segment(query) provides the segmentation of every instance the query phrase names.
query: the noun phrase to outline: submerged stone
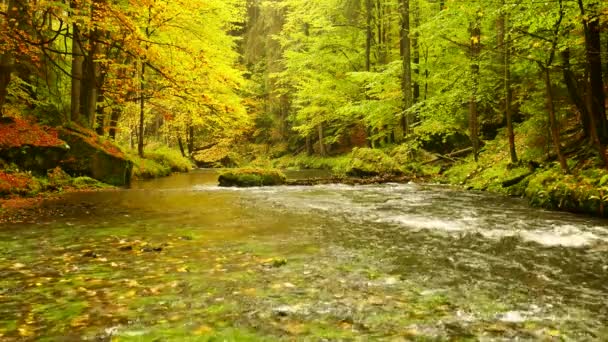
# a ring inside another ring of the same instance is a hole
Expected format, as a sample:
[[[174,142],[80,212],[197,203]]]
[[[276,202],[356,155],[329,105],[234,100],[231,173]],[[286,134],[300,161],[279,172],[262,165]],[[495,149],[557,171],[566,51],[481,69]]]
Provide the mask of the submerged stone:
[[[286,183],[286,176],[281,171],[272,169],[239,169],[237,170],[232,170],[224,173],[219,176],[219,186],[224,187],[246,187],[269,186],[282,185]]]

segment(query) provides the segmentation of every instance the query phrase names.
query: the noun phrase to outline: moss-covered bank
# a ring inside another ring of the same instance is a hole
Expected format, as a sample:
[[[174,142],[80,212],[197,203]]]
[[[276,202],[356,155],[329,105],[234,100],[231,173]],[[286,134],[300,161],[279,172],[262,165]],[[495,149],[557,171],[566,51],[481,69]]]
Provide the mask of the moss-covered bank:
[[[135,151],[132,151],[127,154],[127,158],[133,162],[133,179],[150,179],[168,176],[175,172],[190,172],[194,167],[193,161],[181,155],[179,151],[163,146],[159,147],[151,148],[145,154],[145,158],[142,158],[137,155]]]
[[[236,169],[234,170],[226,171],[219,176],[219,185],[223,187],[246,187],[267,186],[282,185],[286,183],[286,176],[281,171],[273,169]]]

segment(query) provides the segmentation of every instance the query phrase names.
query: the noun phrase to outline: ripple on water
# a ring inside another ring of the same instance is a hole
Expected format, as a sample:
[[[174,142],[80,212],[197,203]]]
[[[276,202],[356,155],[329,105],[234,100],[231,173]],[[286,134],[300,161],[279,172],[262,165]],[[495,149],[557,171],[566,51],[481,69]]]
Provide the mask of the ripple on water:
[[[418,230],[422,229],[461,234],[471,232],[479,233],[488,238],[501,238],[507,236],[519,236],[524,240],[548,246],[582,247],[601,241],[608,241],[608,225],[603,221],[592,220],[574,215],[544,211],[530,208],[521,200],[475,192],[465,192],[451,189],[447,187],[411,184],[393,184],[358,186],[331,184],[333,185],[243,188],[221,188],[216,186],[204,185],[195,186],[193,191],[212,192],[239,192],[244,196],[254,198],[256,203],[269,202],[276,206],[293,211],[316,212],[336,219],[359,223],[364,222],[386,224],[409,230]]]

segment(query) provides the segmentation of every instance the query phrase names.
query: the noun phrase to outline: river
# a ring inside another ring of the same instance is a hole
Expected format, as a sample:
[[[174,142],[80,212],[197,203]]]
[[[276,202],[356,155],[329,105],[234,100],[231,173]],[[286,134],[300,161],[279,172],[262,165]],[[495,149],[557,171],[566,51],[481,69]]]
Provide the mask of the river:
[[[335,185],[230,189],[216,187],[217,175],[214,171],[200,171],[134,184],[131,189],[90,193],[73,193],[43,204],[55,215],[43,215],[34,223],[0,224],[0,341],[79,341],[84,340],[153,341],[370,340],[548,340],[599,341],[608,339],[608,221],[529,208],[523,200],[476,192],[466,192],[439,185],[393,184],[362,186]],[[293,178],[310,174],[292,173]]]

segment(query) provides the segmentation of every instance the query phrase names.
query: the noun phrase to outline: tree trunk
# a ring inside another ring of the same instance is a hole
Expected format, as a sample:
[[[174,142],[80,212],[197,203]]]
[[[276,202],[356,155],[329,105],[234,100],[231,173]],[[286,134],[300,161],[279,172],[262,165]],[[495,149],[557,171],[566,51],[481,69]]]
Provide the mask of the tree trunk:
[[[589,76],[589,83],[590,99],[589,110],[596,124],[597,133],[602,143],[608,142],[608,121],[606,117],[605,98],[602,70],[600,26],[600,18],[596,4],[589,4],[589,10],[584,9],[583,0],[578,0],[579,7],[582,19],[585,38],[586,66]]]
[[[97,111],[98,93],[98,85],[99,69],[98,62],[94,61],[98,52],[98,43],[89,42],[91,49],[85,58],[85,79],[87,79],[85,92],[87,93],[86,98],[84,115],[87,121],[89,127],[93,128],[95,124],[95,119]]]
[[[180,134],[178,134],[178,138],[177,136],[179,148],[182,156],[185,157],[186,157],[186,152],[185,154],[184,146],[182,138]]]
[[[3,115],[5,102],[6,102],[7,93],[7,89],[9,84],[11,80],[11,74],[14,67],[13,59],[10,52],[6,51],[0,58],[0,119]]]
[[[11,74],[15,67],[15,60],[12,51],[4,51],[0,57],[0,116],[2,118],[7,95],[7,90],[11,80]],[[17,29],[19,25],[19,17],[20,7],[16,0],[9,0],[7,5],[6,22],[10,25],[12,24]],[[13,20],[18,20],[13,24]]]
[[[71,108],[70,117],[72,122],[80,122],[81,104],[81,84],[83,76],[83,65],[84,59],[81,46],[82,42],[79,28],[77,24],[73,24],[72,29],[72,57],[71,90]]]
[[[188,127],[188,154],[191,155],[194,153],[194,148],[195,144],[194,137],[194,126],[190,125]]]
[[[327,155],[326,148],[324,141],[324,138],[323,125],[321,122],[318,126],[318,130],[319,146],[319,152],[322,157],[326,156]]]
[[[583,129],[584,136],[590,140],[593,140],[591,130],[596,127],[592,127],[590,114],[584,99],[581,95],[575,76],[571,69],[570,58],[570,49],[568,47],[561,53],[563,68],[562,67],[564,82],[567,88],[569,96],[572,102],[576,107],[580,115],[581,124]]]
[[[110,117],[109,130],[109,135],[112,140],[115,140],[116,138],[117,129],[118,121],[120,117],[121,111],[119,108],[112,108],[111,116]]]
[[[504,99],[503,106],[505,119],[507,127],[507,134],[509,146],[509,152],[512,163],[517,163],[518,160],[516,151],[512,115],[512,101],[511,78],[511,50],[510,35],[507,31],[508,23],[506,15],[502,14],[497,21],[498,43],[499,52],[501,50],[499,63],[502,67],[502,71],[504,76],[504,82],[503,86],[504,90]],[[502,4],[504,7],[504,0],[503,0]]]
[[[102,106],[97,106],[95,112],[95,129],[97,134],[101,136],[105,136],[105,115],[104,110]],[[97,101],[95,102],[99,103],[103,102],[103,94],[100,92],[97,97]]]
[[[546,103],[549,116],[551,136],[555,151],[559,161],[561,167],[564,173],[568,173],[568,167],[566,159],[561,150],[561,145],[559,129],[557,122],[554,104],[553,93],[551,81],[550,69],[547,67],[541,67],[544,75],[544,79],[546,91]]]
[[[413,104],[418,103],[420,96],[420,65],[419,32],[417,31],[420,26],[420,15],[419,0],[414,0],[414,29],[416,30],[413,36],[412,43],[414,72],[415,76],[413,80]],[[413,119],[416,121],[418,120],[417,116]]]
[[[145,88],[145,76],[146,64],[143,60],[141,63],[140,86],[140,113],[139,117],[138,150],[138,154],[142,159],[144,156],[144,138],[145,116],[145,98],[144,94]]]
[[[401,87],[403,99],[401,122],[404,136],[406,136],[410,133],[411,125],[410,115],[406,113],[412,107],[412,83],[411,60],[410,22],[410,17],[409,0],[401,0],[401,19],[400,40],[402,63],[402,68]]]
[[[306,142],[305,140],[306,148],[306,152],[308,156],[312,156],[314,151],[313,150],[312,139],[309,133],[306,137]]]
[[[371,0],[366,0],[366,49],[365,54],[366,70],[368,73],[371,69],[371,46],[373,37],[372,26],[372,5]]]
[[[477,13],[474,21],[472,22],[470,30],[471,35],[470,58],[471,58],[470,65],[472,83],[471,94],[469,101],[469,122],[470,138],[472,143],[474,158],[477,163],[478,159],[479,150],[478,113],[477,95],[479,82],[479,74],[480,70],[479,61],[481,49],[481,32],[480,13]]]

